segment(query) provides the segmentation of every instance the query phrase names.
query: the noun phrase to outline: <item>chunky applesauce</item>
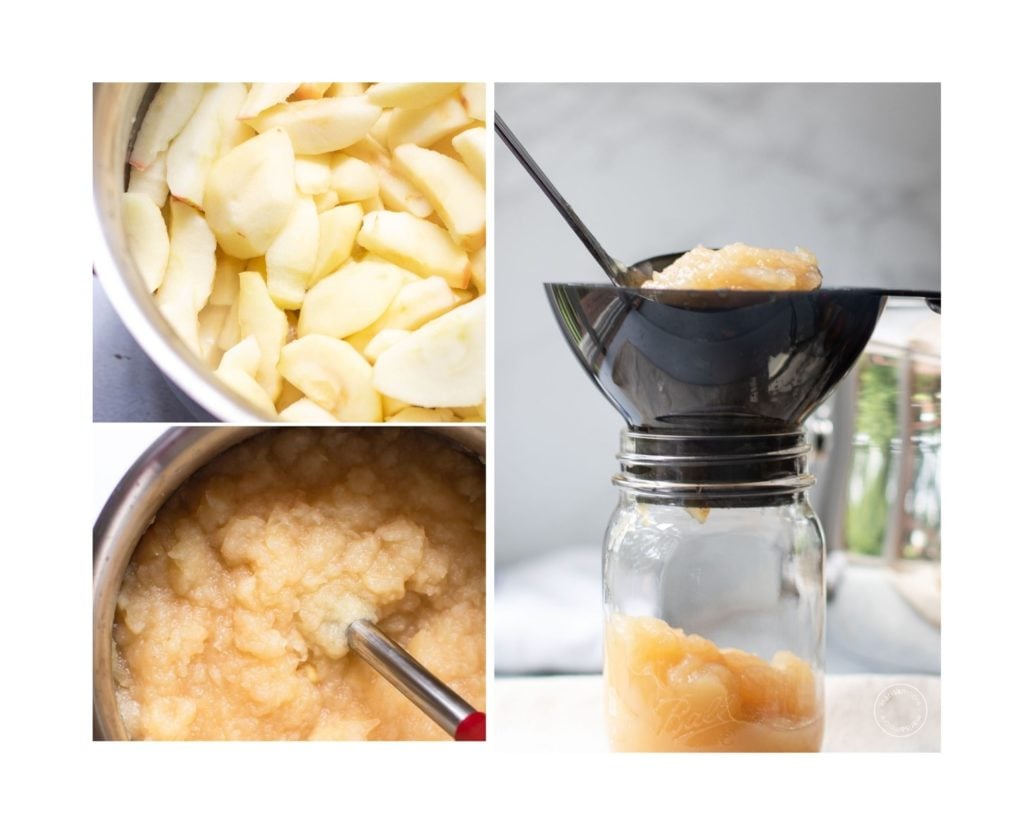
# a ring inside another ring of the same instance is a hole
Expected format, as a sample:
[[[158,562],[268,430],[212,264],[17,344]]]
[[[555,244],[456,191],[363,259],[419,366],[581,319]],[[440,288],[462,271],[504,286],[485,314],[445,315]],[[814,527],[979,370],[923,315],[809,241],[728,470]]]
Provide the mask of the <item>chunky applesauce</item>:
[[[174,493],[141,539],[122,583],[114,626],[116,698],[129,735],[135,739],[443,739],[446,734],[347,648],[345,629],[356,617],[370,618],[469,702],[482,707],[485,687],[485,547],[484,473],[481,463],[440,437],[412,430],[324,429],[282,429],[253,437],[216,458]]]
[[[788,651],[777,652],[770,662],[741,650],[723,649],[697,634],[688,635],[657,618],[615,614],[607,622],[605,647],[606,710],[611,744],[618,751],[819,751],[822,739],[823,717],[821,696],[813,672],[804,661]]]
[[[734,243],[716,250],[698,246],[683,255],[644,284],[644,288],[696,290],[727,289],[764,291],[814,290],[820,286],[822,278],[815,255],[799,247],[792,251],[752,247],[741,243]]]

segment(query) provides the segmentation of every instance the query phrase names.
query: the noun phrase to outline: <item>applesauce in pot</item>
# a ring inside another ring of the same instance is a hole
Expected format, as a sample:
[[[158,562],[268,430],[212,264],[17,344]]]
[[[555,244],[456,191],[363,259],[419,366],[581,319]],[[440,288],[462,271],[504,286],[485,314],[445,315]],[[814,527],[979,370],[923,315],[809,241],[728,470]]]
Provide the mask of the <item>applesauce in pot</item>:
[[[191,477],[164,505],[138,544],[121,586],[114,625],[114,673],[118,706],[131,739],[445,739],[445,733],[346,648],[346,627],[357,618],[370,618],[466,700],[482,706],[485,692],[485,484],[482,464],[441,438],[415,430],[283,429],[259,435],[229,449]]]

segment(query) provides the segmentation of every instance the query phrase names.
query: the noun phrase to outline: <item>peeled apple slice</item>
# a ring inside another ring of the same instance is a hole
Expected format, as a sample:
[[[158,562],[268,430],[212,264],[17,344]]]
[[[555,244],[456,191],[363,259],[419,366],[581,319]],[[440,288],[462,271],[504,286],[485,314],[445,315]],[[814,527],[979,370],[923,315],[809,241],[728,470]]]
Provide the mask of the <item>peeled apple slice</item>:
[[[219,154],[225,127],[234,122],[234,116],[246,93],[243,83],[210,85],[187,124],[171,144],[167,154],[167,180],[172,196],[200,208],[203,201],[207,175]]]
[[[179,336],[193,352],[201,354],[198,335],[198,315],[208,299],[212,288],[216,266],[215,239],[202,215],[187,204],[173,200],[171,204],[171,229],[169,235],[169,256],[164,278],[155,295],[157,306]]]
[[[373,387],[381,393],[417,406],[429,408],[475,406],[483,402],[485,395],[485,356],[486,298],[482,297],[458,307],[419,328],[406,338],[395,343],[379,356],[373,368]]]
[[[395,111],[391,117],[388,126],[387,142],[390,149],[406,143],[413,143],[423,146],[429,146],[472,124],[464,107],[456,95],[452,95],[431,106],[418,109],[403,109]]]
[[[296,176],[297,188],[302,194],[313,195],[322,194],[330,189],[331,173],[330,156],[297,156],[296,161]]]
[[[161,85],[150,105],[135,141],[129,160],[130,165],[138,169],[146,169],[181,131],[200,102],[206,86],[200,83],[167,83]]]
[[[159,209],[165,206],[169,192],[166,176],[166,153],[161,152],[145,170],[131,168],[127,192],[144,194],[152,199]]]
[[[400,266],[425,277],[436,275],[444,278],[452,288],[461,288],[467,286],[470,276],[467,254],[456,245],[447,231],[434,223],[404,212],[384,211],[366,213],[357,239],[358,244],[372,252]]]
[[[463,104],[468,114],[473,118],[480,121],[485,121],[486,117],[486,92],[484,83],[465,83],[461,89],[460,96]]]
[[[269,295],[264,280],[256,272],[241,272],[240,277],[238,316],[241,338],[254,337],[260,347],[261,359],[253,375],[272,402],[278,397],[281,387],[281,377],[277,368],[280,352],[287,339],[289,327],[285,312],[276,306]]]
[[[344,264],[351,255],[356,237],[362,222],[363,212],[360,206],[352,203],[331,208],[319,214],[319,239],[316,263],[309,287]]]
[[[242,259],[254,258],[264,254],[275,239],[291,214],[296,198],[294,153],[289,139],[283,130],[272,130],[244,142],[215,163],[207,178],[204,202],[206,217],[221,247],[229,254]]]
[[[294,100],[318,99],[324,97],[329,88],[334,84],[330,83],[304,83],[300,84],[292,96]]]
[[[349,337],[348,342],[363,352],[370,343],[381,331],[389,329],[406,330],[413,330],[452,309],[457,305],[457,298],[444,280],[438,276],[424,279],[418,279],[403,286],[384,314],[370,326]]]
[[[398,170],[424,194],[451,234],[466,248],[477,248],[483,244],[485,236],[485,191],[483,186],[465,165],[443,154],[411,144],[396,147],[394,154],[394,163]]]
[[[295,153],[302,155],[315,155],[343,149],[355,143],[366,135],[381,113],[381,109],[361,97],[327,98],[278,104],[247,122],[260,134],[276,128],[284,130],[291,140]]]
[[[369,326],[383,315],[403,285],[405,271],[390,263],[358,262],[349,265],[316,283],[305,295],[298,322],[297,331],[299,338],[314,332],[341,339]]]
[[[382,407],[380,398],[372,386],[372,367],[350,344],[324,335],[310,334],[296,340],[283,347],[279,365],[281,375],[314,402],[333,413],[337,420],[348,422],[382,422]]]
[[[162,284],[169,256],[169,240],[167,228],[160,210],[150,197],[144,194],[126,192],[123,196],[123,220],[130,254],[149,291],[153,292]]]
[[[251,87],[247,96],[237,115],[241,121],[255,117],[265,110],[277,104],[284,102],[302,84],[278,83],[254,83]]]
[[[227,386],[270,417],[276,417],[276,410],[268,396],[253,376],[259,367],[261,356],[259,345],[254,337],[247,337],[228,350],[223,356],[214,374]]]
[[[373,103],[384,108],[390,107],[405,108],[422,108],[436,103],[449,95],[461,86],[457,83],[378,83],[371,86],[366,93],[367,98]]]
[[[481,127],[466,130],[455,136],[452,141],[452,145],[468,168],[475,176],[479,182],[485,185],[486,163],[486,129]]]
[[[376,334],[369,342],[362,352],[365,358],[373,365],[381,354],[393,345],[411,334],[410,331],[398,329],[383,329]]]
[[[388,422],[418,422],[422,423],[439,422],[456,422],[460,420],[450,409],[429,409],[413,406],[408,406],[388,419]]]
[[[285,309],[299,309],[304,299],[305,291],[316,265],[319,246],[320,225],[318,212],[312,197],[298,197],[293,210],[285,225],[268,249],[265,257],[269,295],[278,306]]]
[[[284,421],[298,423],[337,423],[336,418],[330,413],[317,404],[307,398],[303,398],[282,409],[278,417]]]

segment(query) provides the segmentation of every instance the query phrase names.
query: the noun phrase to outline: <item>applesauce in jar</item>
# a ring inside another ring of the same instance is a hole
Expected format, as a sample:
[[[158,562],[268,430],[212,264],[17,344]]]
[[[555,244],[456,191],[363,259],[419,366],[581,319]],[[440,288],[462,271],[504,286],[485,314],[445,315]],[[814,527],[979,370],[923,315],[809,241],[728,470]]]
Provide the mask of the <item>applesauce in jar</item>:
[[[606,626],[605,647],[607,720],[613,749],[621,751],[731,751],[735,752],[786,751],[819,751],[822,736],[823,716],[816,681],[808,664],[788,651],[777,652],[770,662],[737,649],[722,649],[699,635],[688,635],[657,618],[620,615],[611,616]]]
[[[345,630],[355,618],[370,618],[466,700],[482,706],[485,689],[485,484],[482,464],[443,438],[409,429],[289,429],[257,435],[225,452],[191,477],[164,505],[138,544],[121,585],[114,628],[116,698],[130,738],[142,739],[445,739],[445,733],[347,648]]]

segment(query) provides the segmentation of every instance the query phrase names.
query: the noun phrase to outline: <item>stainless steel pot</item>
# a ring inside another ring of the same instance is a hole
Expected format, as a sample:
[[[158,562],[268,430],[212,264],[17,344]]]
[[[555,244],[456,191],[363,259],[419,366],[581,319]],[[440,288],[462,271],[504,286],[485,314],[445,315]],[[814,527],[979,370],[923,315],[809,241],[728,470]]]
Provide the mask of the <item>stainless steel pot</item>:
[[[158,84],[95,84],[93,88],[93,107],[94,199],[96,215],[94,250],[94,270],[117,314],[140,346],[199,418],[245,423],[263,422],[270,419],[256,408],[231,392],[215,378],[211,369],[183,344],[159,311],[129,255],[123,224],[121,196],[127,185],[127,156],[140,123]]]
[[[127,736],[116,702],[112,670],[113,642],[112,634],[117,598],[126,569],[137,544],[163,504],[193,473],[230,447],[267,429],[263,427],[194,427],[174,427],[164,434],[135,462],[112,493],[96,522],[94,532],[93,629],[93,676],[94,738],[124,740]],[[485,459],[485,428],[441,426],[437,427],[417,427],[418,431],[430,432],[453,441],[455,446]]]

